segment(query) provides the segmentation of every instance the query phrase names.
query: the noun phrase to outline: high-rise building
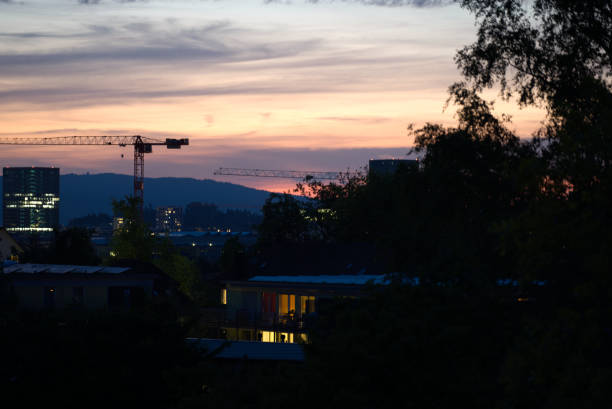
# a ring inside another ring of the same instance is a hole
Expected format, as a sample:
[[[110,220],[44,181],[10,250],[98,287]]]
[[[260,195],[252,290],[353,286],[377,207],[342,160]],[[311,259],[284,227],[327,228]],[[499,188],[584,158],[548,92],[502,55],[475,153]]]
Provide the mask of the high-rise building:
[[[173,232],[182,230],[183,217],[182,212],[182,208],[174,206],[170,206],[166,207],[156,207],[156,231],[162,231]]]
[[[39,233],[50,232],[59,225],[59,168],[51,168],[33,167],[27,168],[19,167],[5,168],[3,170],[3,224],[8,232],[19,233]]]

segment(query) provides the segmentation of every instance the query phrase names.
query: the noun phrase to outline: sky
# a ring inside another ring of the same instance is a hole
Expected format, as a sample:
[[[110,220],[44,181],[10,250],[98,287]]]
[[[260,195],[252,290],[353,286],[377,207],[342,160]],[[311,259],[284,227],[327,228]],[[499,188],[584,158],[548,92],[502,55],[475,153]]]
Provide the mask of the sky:
[[[455,124],[453,106],[444,110],[448,86],[462,79],[453,61],[455,52],[475,39],[474,17],[447,0],[0,0],[0,137],[87,135],[141,135],[156,138],[177,137],[190,139],[190,145],[178,151],[158,147],[144,159],[146,177],[170,176],[220,180],[277,191],[287,191],[295,182],[279,179],[213,176],[218,167],[326,171],[362,169],[370,158],[405,157],[413,143],[406,130],[409,123],[419,126],[429,122]],[[132,152],[129,147],[46,147],[2,145],[0,152],[1,166],[57,166],[65,173],[132,173]],[[513,125],[518,134],[527,138],[538,127],[544,113],[534,108],[519,110],[514,103],[496,103],[496,110],[513,115]],[[486,98],[496,98],[494,90]]]

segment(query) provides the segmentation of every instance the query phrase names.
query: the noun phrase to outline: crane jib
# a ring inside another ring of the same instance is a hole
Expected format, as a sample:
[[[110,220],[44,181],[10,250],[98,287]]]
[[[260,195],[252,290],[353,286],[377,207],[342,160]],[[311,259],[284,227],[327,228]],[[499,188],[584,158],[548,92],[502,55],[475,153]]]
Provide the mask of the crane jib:
[[[134,197],[140,200],[140,214],[141,218],[144,202],[144,154],[152,152],[152,145],[163,145],[170,149],[179,149],[184,145],[189,145],[189,140],[185,138],[178,139],[168,138],[161,140],[134,135],[128,136],[124,135],[118,136],[119,135],[105,136],[96,135],[92,136],[71,136],[49,137],[0,137],[0,144],[5,145],[92,145],[116,146],[123,147],[129,145],[134,145]]]

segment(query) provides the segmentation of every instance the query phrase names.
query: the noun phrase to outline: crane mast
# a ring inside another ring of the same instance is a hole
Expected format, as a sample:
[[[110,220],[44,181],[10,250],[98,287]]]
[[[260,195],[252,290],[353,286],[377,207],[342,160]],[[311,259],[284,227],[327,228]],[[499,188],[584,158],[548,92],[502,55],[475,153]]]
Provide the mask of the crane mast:
[[[79,145],[83,146],[90,145],[107,145],[124,147],[130,145],[134,145],[134,172],[133,193],[134,197],[138,199],[140,208],[140,215],[142,216],[144,201],[144,155],[147,153],[152,153],[152,146],[166,146],[167,149],[179,149],[185,145],[189,145],[189,139],[175,139],[167,138],[164,140],[149,138],[138,135],[127,136],[123,135],[119,136],[99,136],[71,136],[49,137],[10,137],[0,138],[0,145]]]

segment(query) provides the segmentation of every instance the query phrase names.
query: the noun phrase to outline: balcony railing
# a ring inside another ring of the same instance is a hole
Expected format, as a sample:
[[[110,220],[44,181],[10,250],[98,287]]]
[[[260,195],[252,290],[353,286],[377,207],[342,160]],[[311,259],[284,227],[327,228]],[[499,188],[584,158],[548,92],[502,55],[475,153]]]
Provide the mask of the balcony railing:
[[[201,324],[205,327],[218,327],[251,328],[256,329],[295,332],[305,329],[304,319],[307,315],[287,314],[282,314],[270,312],[257,312],[246,309],[240,309],[232,313],[221,308],[211,308],[202,311]]]

